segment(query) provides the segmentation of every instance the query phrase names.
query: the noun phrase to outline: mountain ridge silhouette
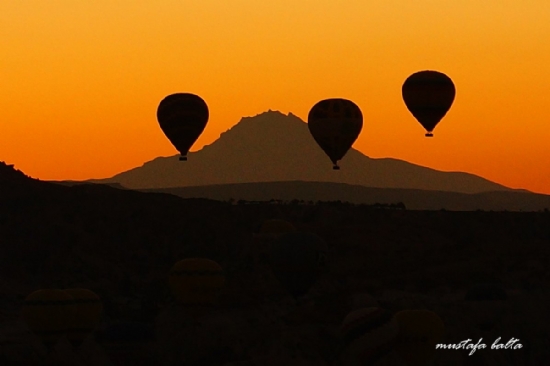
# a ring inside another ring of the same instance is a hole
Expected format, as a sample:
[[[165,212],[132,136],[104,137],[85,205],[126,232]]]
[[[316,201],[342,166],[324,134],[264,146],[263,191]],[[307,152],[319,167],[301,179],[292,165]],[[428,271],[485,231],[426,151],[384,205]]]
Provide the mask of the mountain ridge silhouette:
[[[138,189],[166,188],[259,182],[294,181],[328,182],[349,184],[377,188],[397,188],[431,190],[467,193],[478,193],[492,191],[507,191],[512,189],[473,174],[462,172],[444,172],[392,158],[372,159],[352,147],[340,163],[341,171],[332,171],[329,159],[317,145],[310,134],[306,123],[294,114],[290,113],[286,115],[278,111],[269,110],[252,117],[244,117],[235,125],[221,134],[217,140],[198,151],[189,153],[189,160],[184,163],[178,161],[178,155],[167,157],[158,157],[138,167],[119,173],[110,178],[87,180],[93,183],[117,183],[127,188]]]
[[[185,199],[196,197],[223,201],[234,200],[232,201],[264,202],[273,200],[287,202],[297,201],[314,202],[333,202],[338,201],[359,204],[373,205],[378,204],[388,205],[403,203],[408,210],[434,210],[469,211],[483,210],[500,211],[539,211],[550,209],[550,195],[539,194],[519,191],[492,191],[472,194],[455,192],[413,189],[383,188],[373,188],[343,183],[321,182],[284,181],[280,182],[246,183],[151,189],[143,189],[142,192],[166,193],[175,195]]]
[[[276,182],[227,184],[153,189],[138,189],[144,193],[154,193],[169,197],[177,196],[186,200],[205,202],[236,201],[241,200],[253,203],[272,201],[332,202],[336,201],[372,205],[392,205],[403,202],[407,209],[418,210],[430,210],[473,211],[477,210],[512,211],[540,211],[550,209],[550,195],[537,194],[518,190],[510,191],[496,191],[471,194],[453,192],[412,189],[373,188],[342,183],[295,181],[282,181]],[[0,162],[0,198],[9,203],[32,204],[36,201],[58,199],[53,198],[70,191],[96,195],[96,200],[111,199],[117,191],[127,191],[132,195],[141,194],[116,183],[99,184],[82,181],[43,181],[30,177],[7,163]]]

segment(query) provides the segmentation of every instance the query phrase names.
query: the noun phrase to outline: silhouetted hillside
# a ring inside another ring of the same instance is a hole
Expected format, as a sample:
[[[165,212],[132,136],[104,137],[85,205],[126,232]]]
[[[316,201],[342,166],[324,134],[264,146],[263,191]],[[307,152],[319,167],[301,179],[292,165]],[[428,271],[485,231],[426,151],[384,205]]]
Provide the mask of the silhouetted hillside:
[[[97,287],[101,278],[119,281],[130,273],[161,277],[178,258],[196,255],[206,256],[227,264],[239,248],[250,240],[250,235],[265,219],[277,217],[290,219],[297,227],[325,233],[330,237],[341,231],[343,227],[356,227],[351,231],[376,247],[383,248],[382,237],[375,239],[372,235],[383,227],[406,241],[409,236],[422,234],[424,246],[437,243],[441,235],[453,242],[465,235],[471,235],[473,243],[481,232],[467,234],[469,225],[481,228],[479,219],[486,216],[487,227],[482,239],[497,243],[518,240],[523,246],[525,237],[550,241],[549,225],[542,225],[548,218],[548,213],[497,213],[485,212],[455,213],[440,211],[403,211],[397,215],[364,205],[299,203],[295,196],[281,197],[295,200],[287,204],[233,205],[227,202],[196,198],[185,199],[169,194],[122,190],[99,184],[81,184],[66,186],[31,179],[10,167],[3,166],[0,202],[1,256],[5,261],[0,270],[3,275],[26,282],[23,292],[37,287],[49,285],[64,286],[77,283],[93,284]],[[262,200],[261,195],[253,195],[266,189],[282,193],[294,190],[288,185],[301,185],[304,192],[311,191],[310,182],[260,184],[221,186],[227,189],[243,189],[251,195],[253,200]],[[328,194],[345,186],[317,183],[316,191]],[[393,203],[404,202],[401,190],[379,190],[387,193]],[[419,229],[416,234],[400,231],[404,226]],[[6,185],[8,173],[18,183]],[[427,195],[450,194],[447,192],[423,192]],[[456,202],[465,200],[464,195],[456,194]],[[499,196],[510,192],[494,192],[487,195]],[[454,227],[452,231],[441,231],[443,227]],[[423,191],[413,191],[412,195],[421,195]],[[206,189],[209,187],[192,187],[188,189]],[[346,189],[336,196],[342,198]],[[325,199],[336,201],[327,195]]]
[[[465,211],[486,210],[505,211],[535,211],[550,209],[550,196],[518,191],[500,191],[471,194],[452,192],[407,189],[373,188],[339,183],[307,182],[288,182],[248,183],[205,186],[153,189],[144,191],[169,193],[184,198],[199,197],[226,201],[231,199],[235,200],[260,201],[278,200],[289,201],[295,200],[312,201],[344,201],[357,204],[393,204],[399,202],[404,203],[407,209],[420,210],[437,210],[441,209]]]
[[[82,185],[91,184],[91,182],[89,181],[77,181],[68,180],[64,181],[47,181],[51,183],[61,184],[59,185],[69,186]],[[102,183],[100,184],[119,189],[127,189],[127,188],[118,183]]]
[[[197,152],[189,153],[187,162],[178,162],[178,156],[157,158],[137,168],[118,174],[111,178],[91,181],[102,183],[119,183],[128,188],[160,188],[258,182],[304,181],[345,183],[370,187],[416,189],[472,193],[504,190],[508,188],[471,174],[456,172],[443,172],[395,159],[372,159],[352,148],[340,163],[341,171],[333,171],[329,160],[310,135],[307,124],[298,117],[290,113],[288,116],[276,111],[269,111],[253,117],[245,117],[236,125],[221,135],[219,139]]]
[[[520,338],[526,348],[504,354],[540,362],[547,359],[547,332],[542,321],[550,304],[548,293],[550,286],[550,213],[417,211],[404,210],[397,205],[389,207],[347,204],[342,202],[308,203],[226,202],[203,199],[185,199],[169,194],[123,190],[99,184],[80,184],[69,186],[37,181],[9,168],[0,183],[0,355],[19,364],[37,364],[36,341],[23,323],[20,312],[25,296],[40,288],[88,288],[99,295],[105,308],[101,328],[122,322],[132,322],[155,328],[156,365],[170,365],[169,354],[184,352],[186,361],[192,356],[204,365],[250,362],[261,365],[264,355],[277,359],[270,366],[285,364],[279,350],[285,355],[289,352],[288,336],[299,340],[298,359],[316,357],[317,364],[335,365],[341,340],[335,333],[348,312],[363,306],[379,306],[392,312],[408,309],[426,308],[436,312],[445,323],[445,344],[480,337],[470,319],[463,293],[473,284],[490,281],[502,283],[509,293],[509,313],[493,332],[483,336],[493,341],[498,336]],[[288,219],[298,230],[314,232],[327,243],[327,271],[302,299],[294,300],[275,276],[266,258],[271,244],[269,240],[254,235],[265,219]],[[177,260],[194,257],[210,258],[221,264],[226,281],[218,303],[196,328],[188,322],[185,308],[175,305],[168,284],[168,273]],[[461,351],[439,352],[437,365],[460,364]],[[105,355],[98,336],[95,343],[91,338],[83,347],[90,356]],[[60,347],[55,352],[70,357],[72,350]],[[139,343],[128,343],[132,353],[144,346]],[[189,343],[186,336],[206,340],[199,344]],[[107,366],[108,362],[90,361],[90,365]],[[501,365],[520,364],[512,360]]]
[[[13,164],[9,165],[2,161],[0,161],[0,182],[6,182],[10,181],[19,182],[27,180],[29,177],[19,170],[15,169]]]
[[[28,176],[19,170],[15,169],[13,164],[9,165],[4,162],[0,162],[0,199],[5,199],[15,201],[22,196],[27,197],[35,193],[46,194],[49,192],[57,192],[62,188],[57,184],[50,182],[46,182],[35,179]]]
[[[0,270],[4,275],[26,280],[26,290],[46,284],[64,286],[69,282],[96,283],[103,276],[118,278],[125,271],[151,275],[166,271],[176,259],[193,255],[204,255],[225,264],[235,252],[236,248],[249,240],[249,235],[267,218],[279,217],[291,220],[299,227],[319,231],[342,225],[347,227],[363,222],[360,232],[369,237],[369,230],[379,231],[383,216],[389,220],[383,226],[398,228],[404,225],[418,226],[423,233],[439,232],[442,226],[435,221],[445,222],[458,229],[477,222],[477,217],[487,217],[494,230],[487,226],[495,243],[522,238],[528,231],[530,236],[550,239],[549,226],[542,225],[542,221],[525,219],[520,226],[501,225],[499,219],[511,220],[530,217],[548,217],[545,213],[536,214],[473,212],[461,214],[440,211],[434,212],[416,212],[404,211],[397,216],[362,205],[358,206],[343,203],[336,205],[299,203],[295,196],[280,197],[294,202],[286,204],[233,205],[227,202],[197,198],[184,199],[170,194],[122,190],[99,184],[81,184],[66,186],[40,181],[27,177],[22,173],[4,165],[2,169],[0,204],[1,256],[5,261]],[[264,189],[282,193],[294,190],[288,186],[302,186],[302,192],[312,191],[310,182],[258,184],[223,186],[231,196],[242,187],[255,201],[264,199],[261,195],[253,196]],[[327,193],[326,200],[338,201],[327,194],[347,187],[318,183],[317,192]],[[404,201],[400,191],[382,190],[395,203]],[[437,234],[433,239],[446,234],[451,241],[466,233],[461,230]],[[427,195],[448,194],[448,192],[423,192]],[[65,277],[77,268],[80,275]],[[345,191],[353,191],[347,188],[337,195],[341,201]],[[487,195],[499,196],[510,192],[495,192]],[[456,201],[464,201],[464,195],[457,194]],[[421,195],[423,191],[414,191],[412,195]],[[192,187],[188,189],[205,189],[209,187]],[[371,218],[363,223],[364,214]],[[531,226],[526,232],[522,225]],[[315,196],[311,200],[326,199]],[[514,234],[515,227],[521,230]]]

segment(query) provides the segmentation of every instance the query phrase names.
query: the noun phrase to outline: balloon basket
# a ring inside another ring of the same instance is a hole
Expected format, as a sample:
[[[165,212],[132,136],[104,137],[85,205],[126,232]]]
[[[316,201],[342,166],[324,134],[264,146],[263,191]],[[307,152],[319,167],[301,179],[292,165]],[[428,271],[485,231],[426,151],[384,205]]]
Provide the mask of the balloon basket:
[[[426,132],[425,137],[433,137],[433,134],[431,133],[427,133]]]
[[[187,161],[187,157],[185,156],[180,156],[179,159],[179,161]]]
[[[338,165],[334,165],[333,168],[333,170],[340,170],[340,167]]]

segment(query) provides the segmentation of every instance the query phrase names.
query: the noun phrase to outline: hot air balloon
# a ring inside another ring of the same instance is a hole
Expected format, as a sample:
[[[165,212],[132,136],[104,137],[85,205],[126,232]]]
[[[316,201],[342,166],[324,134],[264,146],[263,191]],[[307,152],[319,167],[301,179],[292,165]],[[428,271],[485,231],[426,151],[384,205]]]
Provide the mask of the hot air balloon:
[[[301,296],[308,292],[311,287],[317,280],[319,274],[325,269],[326,263],[326,257],[328,250],[326,243],[318,236],[312,233],[302,232],[291,232],[280,235],[273,243],[271,248],[270,263],[276,277],[286,288],[291,295],[295,297]]]
[[[342,159],[360,134],[363,123],[363,116],[358,106],[351,101],[344,99],[327,99],[319,102],[313,106],[308,115],[308,128],[315,141],[328,156],[334,165],[332,169],[339,170],[337,162]]]
[[[99,296],[90,290],[76,288],[78,289],[68,289],[64,291],[74,298],[74,316],[67,332],[67,338],[75,348],[79,347],[82,343],[94,330],[99,323],[103,307]]]
[[[344,340],[348,354],[362,365],[371,365],[391,351],[396,343],[399,331],[398,325],[390,311],[376,307],[368,307],[359,309],[351,312],[346,316],[341,327],[341,335]]]
[[[121,366],[131,365],[140,366],[152,365],[154,362],[150,347],[155,339],[154,330],[151,324],[135,322],[120,322],[108,325],[105,329],[98,331],[96,338],[98,342],[106,352],[114,365]]]
[[[293,224],[285,220],[279,219],[267,219],[259,226],[258,233],[253,235],[255,239],[260,239],[260,241],[265,241],[267,242],[272,240],[284,233],[297,231]]]
[[[199,316],[203,314],[207,307],[214,305],[217,300],[218,293],[224,284],[225,280],[224,274],[222,268],[217,262],[203,258],[188,258],[178,262],[172,267],[169,277],[169,283],[178,304],[186,307],[193,316]]]
[[[55,345],[66,332],[73,317],[74,309],[74,300],[69,294],[62,290],[56,289],[41,289],[30,294],[26,297],[22,311],[22,315],[29,328],[37,337],[41,339],[42,343],[51,351]]]
[[[506,309],[507,294],[503,286],[497,283],[481,283],[473,286],[468,290],[465,296],[465,299],[470,308],[470,312],[476,325],[480,330],[487,331],[491,330],[503,317]]]
[[[262,262],[268,257],[271,250],[271,245],[276,238],[281,235],[288,232],[295,232],[296,230],[293,224],[285,220],[279,219],[267,219],[260,226],[257,234],[253,234],[254,245],[254,249],[257,253],[256,256],[261,259]]]
[[[404,310],[396,313],[394,317],[399,326],[399,335],[397,344],[395,350],[408,366],[420,366],[425,365],[434,358],[437,344],[441,341],[444,333],[444,324],[440,317],[434,312],[426,310]]]
[[[433,137],[432,131],[449,110],[455,98],[455,87],[451,79],[445,74],[435,71],[420,71],[409,76],[404,83],[402,87],[402,95],[407,108],[426,130],[426,137]]]
[[[292,232],[296,231],[295,227],[289,222],[285,220],[279,219],[270,219],[263,222],[258,233],[263,234],[282,234],[288,232]]]
[[[157,118],[162,130],[181,155],[179,160],[183,161],[187,160],[186,156],[190,148],[202,133],[208,121],[209,115],[209,110],[204,100],[196,95],[188,93],[176,93],[166,97],[160,102],[157,112]]]

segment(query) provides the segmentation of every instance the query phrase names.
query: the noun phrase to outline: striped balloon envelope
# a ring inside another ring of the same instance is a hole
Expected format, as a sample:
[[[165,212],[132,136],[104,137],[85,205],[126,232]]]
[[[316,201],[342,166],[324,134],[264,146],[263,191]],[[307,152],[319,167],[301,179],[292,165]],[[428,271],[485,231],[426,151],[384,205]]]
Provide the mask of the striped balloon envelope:
[[[25,299],[22,311],[22,316],[32,333],[36,335],[49,350],[51,351],[60,338],[65,335],[74,316],[74,299],[65,291],[58,289],[42,289],[29,294]]]
[[[78,289],[66,289],[65,292],[72,296],[74,300],[74,316],[67,332],[67,338],[75,348],[80,346],[85,339],[92,333],[99,323],[103,308],[101,301],[98,295],[90,290],[77,288]]]

